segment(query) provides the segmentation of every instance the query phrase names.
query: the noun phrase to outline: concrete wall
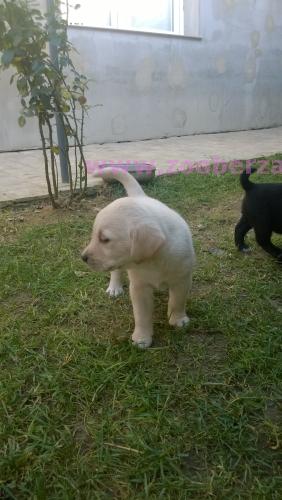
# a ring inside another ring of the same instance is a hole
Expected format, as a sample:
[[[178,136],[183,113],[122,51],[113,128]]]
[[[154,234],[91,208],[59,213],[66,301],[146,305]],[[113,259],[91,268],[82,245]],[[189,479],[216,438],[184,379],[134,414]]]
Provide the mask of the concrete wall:
[[[90,84],[88,99],[91,106],[99,105],[90,111],[86,126],[86,143],[130,140],[267,127],[282,125],[282,0],[200,0],[200,30],[201,40],[186,38],[70,27],[68,36],[80,54],[74,54],[75,62],[82,72],[93,80]],[[19,129],[17,123],[18,100],[15,93],[9,88],[7,75],[2,74],[0,82],[0,106],[1,112],[0,149],[13,149],[39,145],[37,133],[32,126]]]

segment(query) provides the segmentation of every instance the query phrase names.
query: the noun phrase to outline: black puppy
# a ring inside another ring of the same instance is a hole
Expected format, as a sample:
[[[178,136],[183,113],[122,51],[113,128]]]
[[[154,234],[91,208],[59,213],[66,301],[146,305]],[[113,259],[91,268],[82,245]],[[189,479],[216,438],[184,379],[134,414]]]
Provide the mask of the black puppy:
[[[282,262],[282,249],[274,245],[271,241],[272,232],[282,234],[282,184],[276,184],[272,183],[266,184],[254,184],[249,179],[249,174],[257,171],[253,167],[250,172],[245,171],[241,174],[240,179],[241,184],[246,193],[242,205],[242,216],[235,229],[235,243],[239,250],[246,251],[249,247],[244,243],[244,238],[247,232],[252,228],[254,229],[257,243],[267,252]]]

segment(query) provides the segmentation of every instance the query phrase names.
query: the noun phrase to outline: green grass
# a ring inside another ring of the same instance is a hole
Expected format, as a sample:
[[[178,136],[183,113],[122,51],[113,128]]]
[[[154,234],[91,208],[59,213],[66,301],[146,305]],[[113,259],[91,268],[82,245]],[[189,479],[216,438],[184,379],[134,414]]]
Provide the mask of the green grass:
[[[177,209],[191,224],[198,261],[194,277],[193,292],[187,308],[192,323],[186,331],[175,331],[166,324],[166,294],[157,293],[155,303],[155,340],[153,349],[140,351],[131,346],[129,339],[133,328],[132,310],[127,291],[122,298],[111,300],[104,292],[109,277],[88,270],[80,260],[80,252],[89,237],[96,208],[103,206],[123,192],[116,188],[109,189],[93,201],[84,203],[78,211],[53,212],[47,208],[7,211],[0,213],[0,349],[1,371],[0,400],[0,490],[4,498],[27,499],[160,499],[225,498],[244,499],[281,499],[281,337],[281,267],[256,246],[253,235],[248,236],[254,252],[247,256],[237,253],[233,243],[233,229],[239,217],[242,192],[236,175],[212,176],[190,174],[159,179],[146,188],[147,193]],[[266,179],[281,180],[277,175]]]

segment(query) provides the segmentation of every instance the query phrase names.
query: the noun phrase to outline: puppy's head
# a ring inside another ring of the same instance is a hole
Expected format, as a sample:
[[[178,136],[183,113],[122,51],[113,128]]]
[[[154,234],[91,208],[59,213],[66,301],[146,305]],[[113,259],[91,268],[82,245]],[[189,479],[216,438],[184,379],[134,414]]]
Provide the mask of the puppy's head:
[[[136,207],[134,201],[128,198],[125,198],[121,200],[117,200],[109,205],[98,214],[94,223],[91,241],[82,253],[82,258],[89,266],[98,271],[110,271],[116,269],[130,267],[131,264],[138,264],[153,257],[164,243],[165,239],[164,234],[156,224],[144,219],[140,207]]]

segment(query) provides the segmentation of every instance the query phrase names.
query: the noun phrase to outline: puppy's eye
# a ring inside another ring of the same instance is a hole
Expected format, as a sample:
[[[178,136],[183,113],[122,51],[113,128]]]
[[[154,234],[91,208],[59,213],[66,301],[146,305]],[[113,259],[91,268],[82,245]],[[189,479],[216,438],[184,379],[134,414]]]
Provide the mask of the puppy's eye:
[[[110,240],[110,239],[102,235],[99,236],[99,241],[104,244],[108,243]]]

